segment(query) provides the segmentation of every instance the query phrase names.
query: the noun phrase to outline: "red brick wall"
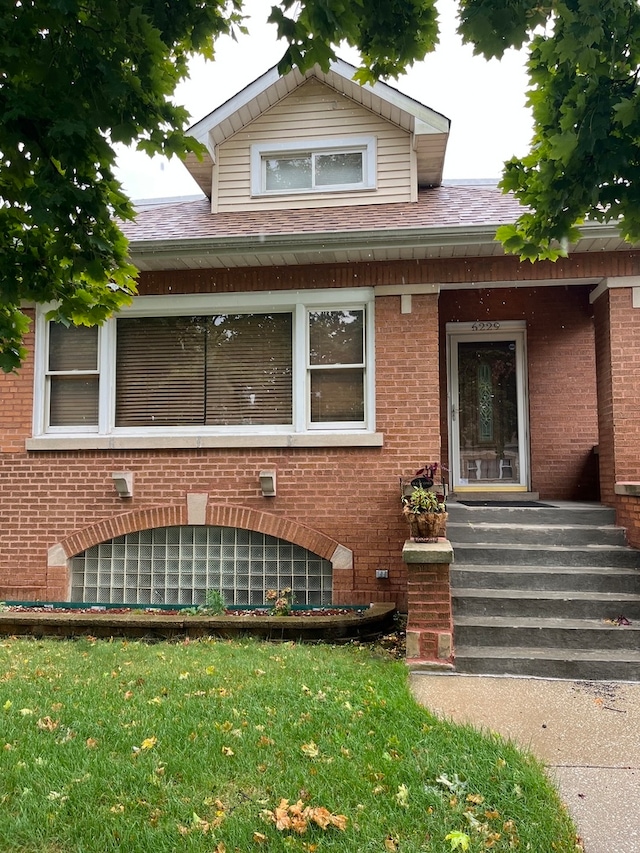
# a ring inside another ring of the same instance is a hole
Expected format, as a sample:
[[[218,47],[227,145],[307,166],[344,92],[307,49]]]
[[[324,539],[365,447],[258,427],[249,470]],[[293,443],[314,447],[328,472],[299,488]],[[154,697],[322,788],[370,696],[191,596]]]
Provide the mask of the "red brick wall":
[[[354,573],[346,604],[393,600],[406,609],[406,569],[400,554],[407,533],[399,507],[399,476],[410,474],[425,461],[438,459],[440,443],[438,408],[438,340],[435,334],[427,336],[416,359],[415,328],[437,328],[437,296],[414,296],[412,315],[400,314],[400,298],[393,296],[376,299],[376,326],[377,430],[385,434],[384,448],[215,449],[144,451],[24,451],[24,440],[30,436],[33,383],[31,360],[17,377],[0,375],[0,396],[3,400],[0,463],[4,486],[0,492],[0,599],[45,597],[60,598],[63,586],[59,569],[47,569],[47,550],[77,532],[122,513],[158,507],[184,509],[186,492],[207,492],[212,503],[246,507],[294,521],[322,533],[354,551]],[[124,502],[116,496],[110,473],[120,470],[134,471],[134,497]],[[278,470],[277,496],[266,500],[259,491],[258,471],[273,467]],[[376,568],[389,569],[388,581],[375,580]]]
[[[613,387],[609,309],[610,291],[606,291],[594,304],[595,335],[596,347],[598,411],[599,427],[599,455],[601,500],[610,505],[615,505],[614,438]]]
[[[598,440],[594,339],[593,322],[588,297],[590,288],[585,286],[543,286],[537,287],[481,289],[452,291],[444,289],[440,295],[440,325],[442,346],[445,339],[445,323],[456,322],[526,320],[527,342],[532,488],[543,498],[593,500],[598,498],[596,461],[592,451]],[[441,384],[445,401],[446,366],[442,363]],[[446,419],[446,406],[442,407],[442,417]]]
[[[632,308],[632,288],[612,288],[604,293],[594,304],[596,325],[596,346],[598,365],[598,389],[600,432],[600,475],[603,501],[617,508],[617,523],[627,528],[627,537],[630,544],[640,548],[640,498],[615,495],[615,482],[640,482],[640,309]]]

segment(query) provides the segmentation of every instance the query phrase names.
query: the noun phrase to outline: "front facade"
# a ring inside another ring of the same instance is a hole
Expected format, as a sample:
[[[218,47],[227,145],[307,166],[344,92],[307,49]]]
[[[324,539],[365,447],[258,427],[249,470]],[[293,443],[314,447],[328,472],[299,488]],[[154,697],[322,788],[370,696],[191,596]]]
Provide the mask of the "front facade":
[[[505,256],[494,238],[496,226],[518,217],[516,202],[489,186],[441,186],[449,122],[387,86],[360,87],[352,83],[350,66],[337,62],[330,71],[265,75],[191,129],[208,150],[203,160],[187,163],[206,198],[147,206],[128,230],[133,260],[140,268],[139,297],[100,329],[68,329],[46,321],[46,307],[34,309],[28,360],[18,375],[0,377],[0,458],[4,487],[1,493],[0,599],[142,603],[202,603],[208,589],[220,589],[229,604],[262,604],[268,588],[292,586],[300,604],[390,602],[406,609],[406,569],[400,552],[407,533],[399,509],[399,480],[428,462],[441,462],[451,493],[537,492],[542,499],[600,500],[615,506],[633,544],[640,545],[638,414],[640,346],[640,253],[622,242],[613,228],[589,225],[567,259],[530,265]]]

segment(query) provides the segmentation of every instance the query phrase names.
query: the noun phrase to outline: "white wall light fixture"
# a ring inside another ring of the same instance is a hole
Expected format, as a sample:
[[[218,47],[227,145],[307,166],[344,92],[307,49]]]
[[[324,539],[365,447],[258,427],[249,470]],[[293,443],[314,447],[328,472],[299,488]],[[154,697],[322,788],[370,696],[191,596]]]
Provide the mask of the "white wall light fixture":
[[[133,497],[133,472],[127,472],[124,471],[111,473],[117,493],[120,498],[129,498]]]
[[[276,473],[275,469],[261,470],[259,476],[260,487],[262,492],[262,495],[266,497],[271,497],[276,496]]]

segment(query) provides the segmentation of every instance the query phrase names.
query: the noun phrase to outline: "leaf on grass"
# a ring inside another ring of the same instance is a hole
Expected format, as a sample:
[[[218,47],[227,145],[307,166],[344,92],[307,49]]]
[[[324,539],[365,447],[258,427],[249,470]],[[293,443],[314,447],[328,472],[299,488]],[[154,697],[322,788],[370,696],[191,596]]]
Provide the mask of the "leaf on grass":
[[[268,840],[267,836],[260,832],[254,831],[253,834],[253,842],[260,844],[266,844]]]
[[[320,753],[319,747],[312,741],[306,744],[302,744],[301,749],[304,755],[310,758],[316,758]]]
[[[268,822],[274,823],[277,829],[283,832],[289,830],[301,835],[305,833],[310,823],[314,823],[325,831],[330,825],[341,831],[345,831],[347,824],[347,819],[345,815],[334,814],[324,807],[305,806],[302,798],[292,805],[284,797],[273,811],[267,809],[262,812],[262,818]]]
[[[459,849],[466,852],[469,848],[471,839],[466,833],[456,830],[455,830],[445,835],[445,840],[450,842],[452,850]]]
[[[409,805],[409,788],[404,784],[398,785],[398,790],[396,794],[396,800],[399,806],[403,808],[408,809]]]
[[[230,757],[234,755],[234,751],[229,747],[227,746],[223,746],[221,752],[222,750],[222,754],[228,757]]]
[[[482,804],[484,801],[484,796],[477,794],[469,794],[466,798],[467,802],[469,802],[478,805]]]
[[[88,737],[85,742],[87,748],[89,749],[93,749],[97,748],[98,744],[98,742],[95,738],[89,737]]]
[[[157,743],[157,737],[151,736],[152,737],[145,738],[142,742],[140,749],[143,750],[149,750],[155,747]]]
[[[384,841],[384,845],[385,849],[389,853],[394,853],[398,850],[397,841],[392,836],[387,836]]]
[[[56,730],[59,725],[59,721],[54,721],[50,716],[46,716],[37,720],[37,725],[40,730],[52,732]]]
[[[449,779],[445,774],[441,774],[435,781],[439,784],[448,789],[452,793],[458,795],[462,794],[467,787],[466,782],[462,782],[457,773],[453,775],[453,779]]]

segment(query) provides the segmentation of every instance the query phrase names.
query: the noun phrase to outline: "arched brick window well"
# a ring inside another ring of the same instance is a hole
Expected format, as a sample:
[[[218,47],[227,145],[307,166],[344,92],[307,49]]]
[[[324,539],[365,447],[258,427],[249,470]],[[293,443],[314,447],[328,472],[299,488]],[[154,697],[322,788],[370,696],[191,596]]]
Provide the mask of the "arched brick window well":
[[[71,600],[75,602],[127,604],[173,604],[196,605],[205,603],[207,590],[220,590],[227,605],[260,605],[266,603],[266,590],[292,587],[296,604],[330,605],[332,597],[332,563],[294,543],[252,530],[218,526],[170,526],[131,532],[93,546],[71,559]]]

